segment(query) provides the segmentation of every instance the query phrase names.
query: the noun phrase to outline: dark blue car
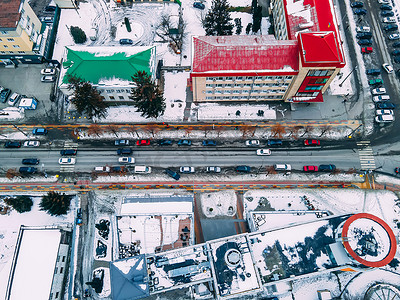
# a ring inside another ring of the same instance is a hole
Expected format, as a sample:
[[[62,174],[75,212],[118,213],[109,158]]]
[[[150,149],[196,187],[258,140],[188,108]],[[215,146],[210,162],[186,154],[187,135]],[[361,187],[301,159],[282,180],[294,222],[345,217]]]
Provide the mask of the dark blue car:
[[[158,140],[158,144],[161,146],[163,146],[172,145],[173,141],[171,140],[164,139],[159,141]]]
[[[32,158],[27,158],[29,159],[24,159],[22,160],[22,164],[27,165],[38,165],[40,161],[38,160],[40,159]]]
[[[393,103],[389,102],[379,102],[377,103],[376,104],[376,108],[381,109],[394,109],[395,107],[395,105]]]
[[[213,140],[204,140],[202,143],[203,146],[217,146],[217,142]]]
[[[21,142],[15,141],[9,141],[5,143],[5,148],[20,148],[21,146]]]
[[[235,168],[236,172],[248,173],[251,172],[251,167],[249,166],[241,165],[243,166],[238,166]]]
[[[178,141],[178,146],[189,146],[191,145],[191,141],[186,139],[182,139]]]
[[[332,164],[322,164],[324,165],[319,165],[319,171],[324,172],[333,172],[336,168],[336,166]]]
[[[20,167],[19,169],[19,173],[24,174],[33,174],[37,172],[37,168],[33,167]]]
[[[176,172],[172,170],[168,169],[166,169],[165,172],[166,174],[176,180],[179,180],[180,179],[180,175]]]
[[[194,2],[193,5],[193,7],[204,10],[205,9],[205,5],[203,3],[199,2]]]
[[[270,146],[281,146],[283,145],[283,141],[280,139],[271,139],[267,141],[267,145]]]

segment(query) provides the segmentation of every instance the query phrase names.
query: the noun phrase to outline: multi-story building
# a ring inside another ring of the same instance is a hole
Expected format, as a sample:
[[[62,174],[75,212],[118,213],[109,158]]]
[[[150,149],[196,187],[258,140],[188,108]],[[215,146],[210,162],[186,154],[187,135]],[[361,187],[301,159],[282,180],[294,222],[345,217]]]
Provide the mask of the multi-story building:
[[[46,26],[41,22],[31,6],[29,1],[21,0],[12,1],[0,0],[0,62],[5,64],[20,63],[42,63],[44,51],[46,41],[45,36],[45,32]]]
[[[256,101],[283,100],[287,102],[323,102],[322,95],[334,78],[345,65],[345,60],[333,5],[332,0],[309,0],[306,5],[304,0],[297,1],[291,0],[273,0],[271,4],[271,11],[273,15],[275,36],[270,35],[254,36],[211,36],[193,37],[192,73],[190,81],[195,102]]]

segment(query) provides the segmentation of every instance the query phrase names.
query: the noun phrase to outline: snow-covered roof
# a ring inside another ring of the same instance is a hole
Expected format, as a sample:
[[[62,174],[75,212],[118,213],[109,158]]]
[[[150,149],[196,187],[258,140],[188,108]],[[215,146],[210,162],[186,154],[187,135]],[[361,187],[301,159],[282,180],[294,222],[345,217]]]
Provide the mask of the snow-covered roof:
[[[18,300],[26,300],[29,293],[29,299],[49,299],[53,280],[54,270],[56,265],[61,235],[60,229],[27,229],[21,228],[22,236],[19,247],[16,247],[17,254],[15,268],[10,272],[11,280],[10,295],[9,299]]]
[[[278,41],[272,35],[254,36],[247,36],[240,35],[236,36],[207,36],[193,37],[194,55],[192,65],[193,74],[206,72],[239,71],[275,71],[290,72],[297,71],[299,66],[297,41],[284,40]]]
[[[125,198],[121,207],[120,215],[143,214],[149,215],[154,214],[160,215],[165,214],[189,214],[193,212],[193,196],[166,196],[164,197],[133,197]]]

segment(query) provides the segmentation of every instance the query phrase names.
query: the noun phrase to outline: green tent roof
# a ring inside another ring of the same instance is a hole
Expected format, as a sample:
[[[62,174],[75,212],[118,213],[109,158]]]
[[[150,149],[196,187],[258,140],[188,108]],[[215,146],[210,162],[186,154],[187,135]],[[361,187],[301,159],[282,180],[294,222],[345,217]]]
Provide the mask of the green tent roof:
[[[115,78],[131,81],[131,77],[138,71],[144,71],[152,75],[152,70],[153,60],[155,56],[155,47],[153,46],[141,51],[134,52],[132,48],[127,51],[116,52],[121,48],[117,48],[111,52],[108,49],[103,52],[97,47],[88,51],[82,50],[75,50],[67,47],[67,58],[63,65],[63,66],[68,68],[64,77],[63,78],[63,83],[67,83],[67,75],[74,75],[94,84],[98,84],[101,79],[106,80],[112,80]],[[99,50],[97,52],[92,50]],[[91,49],[89,47],[85,49]]]

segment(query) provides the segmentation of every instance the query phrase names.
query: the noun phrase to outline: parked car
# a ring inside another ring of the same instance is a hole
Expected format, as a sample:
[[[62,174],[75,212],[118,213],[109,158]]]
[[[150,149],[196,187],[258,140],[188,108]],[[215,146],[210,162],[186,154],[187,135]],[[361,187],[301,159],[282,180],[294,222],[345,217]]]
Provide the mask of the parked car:
[[[383,23],[396,23],[396,19],[393,17],[385,17],[382,19]]]
[[[393,11],[388,10],[385,10],[381,11],[380,15],[383,17],[393,17],[394,15]]]
[[[388,0],[378,0],[378,3],[381,4],[390,4],[390,1]]]
[[[395,24],[389,24],[384,26],[383,27],[384,31],[388,32],[390,31],[394,31],[398,30],[398,26]]]
[[[293,169],[292,168],[290,164],[274,164],[274,170],[277,171],[284,171],[289,172]]]
[[[22,96],[19,94],[15,92],[10,96],[10,98],[8,100],[7,104],[11,106],[13,106],[20,100]]]
[[[353,8],[362,8],[363,6],[363,2],[357,1],[353,2],[351,2],[350,6]]]
[[[151,142],[149,141],[151,140],[143,139],[141,140],[136,141],[136,145],[139,146],[146,146],[150,145]]]
[[[180,175],[176,172],[172,170],[168,169],[166,169],[165,172],[166,174],[176,180],[179,180],[180,179]]]
[[[377,103],[376,104],[376,108],[381,109],[393,109],[395,108],[395,104],[394,104],[390,102],[379,102]]]
[[[120,155],[128,155],[132,154],[132,149],[130,148],[120,148],[117,150],[117,154]]]
[[[281,146],[283,145],[283,141],[280,139],[270,139],[268,140],[267,141],[267,145],[271,147],[277,146]]]
[[[191,141],[191,140],[184,139],[180,139],[178,142],[178,146],[190,146],[192,142]]]
[[[381,74],[381,71],[378,69],[367,69],[366,72],[367,76],[368,75],[376,76]]]
[[[115,140],[114,145],[119,146],[124,146],[129,145],[129,140],[125,139],[118,139],[120,140]]]
[[[356,36],[357,39],[368,39],[372,38],[372,33],[370,32],[359,32],[361,33],[357,33]]]
[[[217,146],[217,142],[213,140],[203,140],[202,145],[205,146]]]
[[[319,166],[319,171],[324,172],[331,172],[335,170],[336,170],[336,166],[332,164],[322,164],[320,165]]]
[[[161,146],[172,145],[173,143],[173,141],[171,140],[164,139],[159,141],[158,140],[158,144]]]
[[[205,9],[205,5],[203,3],[199,2],[194,2],[193,5],[194,8],[202,9],[203,10]]]
[[[42,75],[55,75],[56,73],[56,69],[54,68],[44,68],[46,69],[42,69],[41,72]]]
[[[400,55],[400,50],[396,49],[397,50],[394,50],[390,53],[394,56],[396,56]]]
[[[375,117],[375,122],[380,123],[390,123],[394,121],[394,115],[379,115]]]
[[[387,4],[384,4],[380,6],[380,9],[383,10],[392,10],[392,6],[391,6]]]
[[[303,171],[306,172],[317,172],[318,170],[318,166],[314,166],[308,165],[310,166],[303,166]]]
[[[133,43],[134,42],[130,39],[124,38],[125,39],[120,39],[119,42],[121,45],[132,45]]]
[[[400,39],[400,34],[396,34],[398,33],[394,34],[391,34],[388,36],[389,40],[396,40]]]
[[[82,215],[82,210],[81,208],[77,208],[76,224],[78,225],[82,225],[83,224]],[[85,289],[84,298],[86,294],[87,296],[85,297],[90,297],[90,294],[88,290],[89,289]]]
[[[65,150],[61,150],[60,153],[61,156],[73,156],[77,154],[77,149],[63,149]]]
[[[382,66],[386,72],[390,74],[390,73],[394,73],[392,72],[394,71],[392,66],[387,63],[384,63]]]
[[[400,42],[398,41],[399,42],[395,42],[391,45],[393,46],[391,47],[398,48],[400,47]]]
[[[116,173],[120,172],[124,172],[125,170],[125,166],[112,166],[110,171],[112,172],[116,172]]]
[[[257,155],[260,156],[267,156],[271,155],[271,150],[269,149],[258,149],[256,152]]]
[[[23,145],[25,147],[36,147],[40,146],[40,141],[34,140],[28,140],[30,141],[25,141]]]
[[[126,164],[131,164],[135,163],[135,158],[133,157],[120,157],[118,160],[119,163]]]
[[[377,115],[394,115],[394,111],[390,109],[377,109],[375,113]]]
[[[35,128],[32,130],[32,134],[35,135],[46,135],[48,133],[47,129],[43,128]]]
[[[360,45],[367,46],[372,45],[372,40],[368,39],[359,39],[357,43]]]
[[[63,157],[59,159],[59,164],[62,165],[72,165],[76,163],[76,159],[71,157]]]
[[[11,90],[7,88],[3,89],[0,93],[0,102],[5,103],[11,92]]]
[[[22,164],[27,165],[38,165],[40,161],[39,159],[33,158],[29,158],[25,159],[22,159]]]
[[[375,88],[377,89],[372,89],[371,92],[373,95],[377,95],[386,94],[386,89],[384,88]]]
[[[206,172],[213,173],[219,173],[221,172],[221,168],[216,166],[210,166],[206,168]]]
[[[400,63],[400,56],[395,56],[393,59],[395,63]]]
[[[193,167],[187,166],[183,166],[181,167],[180,168],[180,173],[195,173],[195,168]]]
[[[357,26],[356,28],[356,32],[370,32],[371,30],[369,26]]]
[[[33,167],[20,167],[19,169],[19,173],[24,174],[35,174],[37,172],[37,168]]]
[[[238,166],[235,168],[236,172],[248,173],[251,172],[251,168],[250,166],[242,165],[240,166]]]
[[[368,84],[372,86],[379,86],[383,84],[383,83],[382,79],[372,79],[368,81]]]
[[[362,53],[368,54],[373,52],[373,48],[371,47],[362,47],[361,49]]]
[[[356,8],[358,9],[354,9],[353,12],[355,15],[365,15],[367,14],[367,10],[362,8]]]
[[[44,82],[54,82],[56,80],[56,76],[45,75],[41,77],[41,81]]]
[[[94,167],[94,171],[97,172],[110,172],[110,170],[111,170],[109,166],[101,166],[97,167]]]
[[[5,143],[5,148],[20,148],[21,146],[21,142],[17,141],[8,141],[6,142]]]
[[[246,146],[258,146],[260,145],[260,141],[258,140],[246,140],[245,143]]]
[[[320,146],[320,140],[314,139],[307,139],[305,140],[304,141],[304,145],[307,146]]]
[[[372,100],[374,101],[372,102],[388,101],[390,100],[390,97],[387,95],[380,95],[378,96],[373,96]]]

